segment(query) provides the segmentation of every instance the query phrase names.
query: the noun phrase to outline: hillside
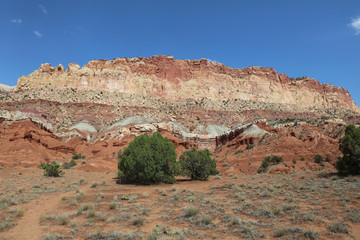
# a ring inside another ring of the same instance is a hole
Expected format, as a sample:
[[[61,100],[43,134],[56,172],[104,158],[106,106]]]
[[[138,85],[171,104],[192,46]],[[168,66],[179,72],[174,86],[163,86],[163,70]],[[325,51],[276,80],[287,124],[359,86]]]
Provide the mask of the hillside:
[[[345,89],[327,84],[320,84],[317,80],[305,77],[291,78],[271,68],[249,67],[242,69],[231,68],[219,63],[206,60],[176,60],[170,56],[154,56],[150,58],[117,58],[113,60],[94,60],[82,67],[72,62],[66,69],[61,65],[53,67],[49,64],[42,64],[40,68],[29,75],[20,78],[16,87],[0,86],[0,116],[2,128],[0,164],[4,166],[15,164],[34,166],[41,161],[66,160],[75,152],[81,152],[89,157],[92,165],[87,167],[96,170],[110,170],[116,167],[115,154],[121,147],[125,147],[134,136],[159,130],[174,141],[178,155],[191,146],[206,147],[214,150],[219,162],[223,162],[232,165],[231,171],[249,173],[255,172],[265,155],[279,154],[287,161],[292,162],[305,157],[310,162],[315,154],[327,155],[334,162],[339,153],[338,140],[346,123],[360,123],[360,109]],[[265,132],[259,136],[253,136],[254,131],[245,136],[241,134],[256,126]],[[250,168],[243,165],[249,160],[255,161]],[[287,151],[292,144],[296,146],[297,151]],[[295,170],[317,168],[306,165]],[[256,146],[250,151],[244,151],[247,145]],[[227,146],[228,150],[217,150],[222,146]],[[229,151],[234,153],[235,157],[229,157]],[[263,134],[267,137],[261,141]]]

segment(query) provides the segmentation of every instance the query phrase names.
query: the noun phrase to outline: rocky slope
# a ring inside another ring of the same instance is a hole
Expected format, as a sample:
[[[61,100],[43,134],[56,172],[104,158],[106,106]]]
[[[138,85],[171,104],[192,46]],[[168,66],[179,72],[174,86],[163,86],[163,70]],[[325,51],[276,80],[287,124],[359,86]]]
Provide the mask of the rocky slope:
[[[131,134],[118,138],[110,139],[89,143],[84,139],[76,135],[67,141],[65,141],[37,123],[30,120],[21,120],[13,122],[7,121],[0,119],[0,166],[7,166],[36,167],[42,162],[58,161],[63,162],[69,161],[74,153],[80,153],[87,157],[78,163],[77,168],[90,170],[103,171],[115,171],[117,168],[117,161],[116,163],[117,152],[127,146],[134,138],[135,131]],[[198,147],[197,144],[177,138],[167,131],[160,129],[161,134],[167,137],[174,145],[178,156],[187,149],[191,147]],[[155,129],[137,129],[143,133],[151,133]]]
[[[27,166],[36,165],[41,161],[66,160],[75,152],[86,154],[90,160],[83,168],[102,170],[116,169],[116,152],[127,145],[136,135],[158,131],[167,136],[174,143],[178,154],[191,147],[207,147],[215,150],[219,161],[230,165],[232,170],[243,172],[254,172],[265,156],[277,153],[289,162],[299,158],[300,151],[308,160],[318,153],[328,156],[334,159],[339,155],[337,142],[346,123],[360,123],[360,108],[353,101],[348,91],[342,88],[320,83],[313,79],[305,77],[293,79],[270,68],[254,67],[239,69],[227,67],[222,64],[205,60],[176,60],[169,56],[155,56],[150,58],[119,58],[112,60],[93,60],[81,68],[76,64],[70,64],[66,70],[61,65],[54,67],[43,63],[40,68],[29,75],[20,78],[16,87],[0,86],[1,153],[0,165],[5,166],[16,164]],[[254,144],[256,150],[245,151],[246,146]],[[249,168],[248,159],[255,161]],[[295,145],[296,151],[289,151],[290,147]],[[269,136],[264,140],[260,141],[264,135]],[[305,165],[303,169],[310,169],[309,165]],[[243,153],[247,160],[241,160]],[[329,154],[330,149],[335,149]]]

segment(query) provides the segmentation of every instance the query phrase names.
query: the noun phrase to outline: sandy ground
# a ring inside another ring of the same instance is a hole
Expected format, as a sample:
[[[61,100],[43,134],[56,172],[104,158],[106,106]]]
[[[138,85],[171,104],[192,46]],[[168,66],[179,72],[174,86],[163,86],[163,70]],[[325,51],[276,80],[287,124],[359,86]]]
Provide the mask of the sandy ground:
[[[1,217],[0,239],[274,239],[360,239],[360,177],[340,178],[332,174],[308,172],[293,174],[275,174],[214,176],[208,181],[190,181],[181,178],[174,184],[159,184],[147,186],[116,184],[116,172],[93,172],[74,169],[70,169],[60,178],[44,177],[41,169],[21,168],[5,168],[0,170],[1,190],[0,201]]]

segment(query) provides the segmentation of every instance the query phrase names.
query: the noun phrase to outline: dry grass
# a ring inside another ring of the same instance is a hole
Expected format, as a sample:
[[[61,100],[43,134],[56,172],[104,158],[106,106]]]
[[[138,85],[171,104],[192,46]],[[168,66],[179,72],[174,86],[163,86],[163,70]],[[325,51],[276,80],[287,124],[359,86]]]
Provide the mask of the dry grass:
[[[0,231],[6,232],[14,226],[25,213],[15,206],[20,204],[30,204],[40,195],[57,195],[58,206],[40,219],[44,239],[76,238],[83,239],[208,239],[214,238],[233,239],[253,239],[270,238],[293,239],[329,239],[358,238],[353,228],[359,228],[360,210],[360,177],[340,178],[336,176],[309,172],[305,173],[285,175],[280,174],[272,175],[265,174],[252,176],[240,175],[213,177],[208,182],[194,181],[181,181],[173,185],[162,184],[146,186],[120,185],[110,176],[104,173],[95,174],[72,170],[75,174],[69,178],[64,177],[49,185],[48,189],[57,189],[56,192],[46,191],[34,194],[33,189],[44,189],[44,184],[40,181],[33,184],[41,187],[25,186],[22,191],[10,192],[3,197]],[[24,203],[18,198],[29,199],[28,203]],[[87,182],[96,182],[101,184],[91,184]],[[53,229],[49,233],[47,229]]]

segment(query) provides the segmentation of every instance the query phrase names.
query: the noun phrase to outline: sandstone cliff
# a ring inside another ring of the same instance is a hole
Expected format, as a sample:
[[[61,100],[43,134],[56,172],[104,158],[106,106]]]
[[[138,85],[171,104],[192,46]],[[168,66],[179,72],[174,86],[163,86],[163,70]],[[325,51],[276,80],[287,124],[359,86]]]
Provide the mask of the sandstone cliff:
[[[334,162],[339,155],[338,143],[346,124],[351,123],[360,124],[360,110],[345,89],[325,84],[321,84],[316,80],[305,77],[293,79],[270,68],[254,67],[239,69],[227,67],[222,64],[205,60],[176,60],[172,57],[164,56],[155,56],[150,58],[119,58],[112,60],[93,60],[81,68],[76,64],[71,63],[66,70],[63,66],[53,67],[49,64],[44,64],[30,75],[19,78],[16,88],[0,85],[0,147],[0,166],[9,166],[16,164],[27,166],[37,166],[39,161],[48,161],[71,158],[74,152],[85,154],[87,159],[86,169],[106,171],[116,168],[116,152],[127,145],[137,135],[159,131],[173,142],[178,154],[193,146],[213,149],[221,171],[229,174],[242,172],[249,173],[257,170],[265,156],[272,154],[282,156],[287,165],[286,172],[310,169],[317,170],[319,166],[312,164],[315,154],[326,156]],[[306,164],[294,164],[294,159],[301,163],[306,157]],[[333,168],[331,164],[326,164],[326,168]]]
[[[49,64],[42,64],[40,68],[29,75],[21,77],[18,81],[16,90],[29,90],[45,87],[56,89],[98,90],[133,95],[153,97],[175,102],[190,99],[200,100],[205,98],[214,101],[234,100],[245,101],[254,101],[262,103],[269,103],[289,105],[298,110],[303,110],[311,108],[321,108],[325,109],[336,108],[341,108],[359,112],[360,108],[355,104],[350,95],[345,89],[327,84],[320,84],[317,80],[305,77],[295,79],[278,73],[273,68],[249,67],[242,69],[231,68],[216,62],[210,62],[205,59],[197,60],[175,60],[170,56],[154,56],[150,58],[117,58],[113,60],[93,60],[81,68],[78,64],[71,63],[65,71],[64,66],[53,67]]]

